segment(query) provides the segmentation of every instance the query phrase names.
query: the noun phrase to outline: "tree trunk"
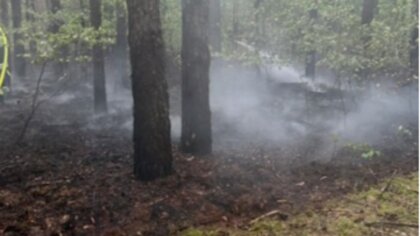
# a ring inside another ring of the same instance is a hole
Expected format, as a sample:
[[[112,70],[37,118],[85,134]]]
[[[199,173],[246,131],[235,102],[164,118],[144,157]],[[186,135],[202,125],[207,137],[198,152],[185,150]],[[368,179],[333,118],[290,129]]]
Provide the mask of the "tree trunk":
[[[62,20],[57,18],[56,14],[63,9],[62,8],[61,0],[50,0],[49,5],[50,11],[54,16],[54,17],[49,27],[50,32],[55,34],[59,33],[60,29],[64,23]],[[68,66],[68,63],[66,62],[68,58],[68,51],[69,51],[68,47],[64,46],[62,46],[62,47],[58,49],[58,55],[59,59],[61,59],[59,63],[58,61],[54,67],[55,73],[57,77],[62,77],[65,73],[66,70]]]
[[[102,113],[107,112],[107,105],[106,88],[105,79],[104,58],[104,54],[103,49],[101,44],[95,43],[92,53],[93,68],[94,90],[94,108],[96,113]],[[90,0],[90,18],[92,27],[96,30],[100,28],[102,23],[101,4],[101,0]]]
[[[232,30],[231,41],[233,48],[231,48],[235,51],[237,50],[238,46],[237,41],[239,34],[239,28],[240,26],[238,18],[239,18],[238,14],[238,10],[240,3],[238,3],[238,0],[233,0],[232,5]]]
[[[127,10],[122,2],[118,2],[116,8],[117,19],[116,30],[117,32],[115,48],[114,47],[115,53],[115,58],[114,62],[116,65],[116,70],[120,75],[122,85],[125,87],[127,82],[129,66],[128,58],[129,58],[128,54],[128,50],[127,27],[128,29],[127,22]]]
[[[418,77],[419,71],[419,44],[418,40],[419,32],[418,24],[416,24],[411,34],[410,43],[410,51],[409,56],[410,54],[410,60],[411,74],[413,77],[416,76]],[[413,14],[418,21],[418,7],[419,3],[418,0],[414,0]]]
[[[374,18],[377,8],[378,0],[363,0],[363,5],[361,19],[361,24],[366,26],[370,25]],[[365,50],[366,50],[370,40],[370,35],[365,35],[365,37],[363,37],[363,43]]]
[[[61,5],[61,1],[59,0],[50,0],[49,5],[50,10],[53,15],[57,14],[62,8]],[[50,28],[50,32],[55,34],[58,33],[60,28],[63,23],[57,20],[58,19],[53,19],[49,28]]]
[[[33,0],[26,0],[26,4],[25,2],[26,8],[26,21],[29,22],[34,23],[35,19],[34,12],[35,14],[35,1]],[[34,40],[30,40],[29,43],[29,51],[32,56],[35,55],[37,50],[36,45],[36,41]]]
[[[209,97],[209,78],[210,56],[208,45],[208,27],[209,1],[205,0],[183,0],[183,36],[182,59],[182,74],[183,78],[182,89],[182,141],[181,146],[183,151],[189,153],[202,155],[211,153],[212,148],[211,127],[211,117]]]
[[[209,29],[209,42],[211,47],[213,51],[217,52],[221,52],[222,48],[222,43],[221,22],[222,17],[221,10],[221,4],[220,0],[211,0],[210,3],[209,20],[210,24]]]
[[[82,12],[84,12],[87,7],[84,0],[79,0],[79,7]],[[87,23],[84,17],[81,17],[81,25],[82,27],[86,27],[87,25]]]
[[[361,25],[367,25],[371,23],[373,21],[375,13],[377,10],[377,8],[378,0],[363,0],[362,19],[361,23],[363,24]]]
[[[0,24],[5,27],[5,30],[7,30],[10,25],[9,16],[9,3],[8,5],[9,0],[0,0],[0,22],[1,20]]]
[[[362,26],[369,26],[373,20],[377,9],[378,0],[363,0],[363,5],[362,9],[361,22]],[[371,35],[368,33],[362,37],[362,42],[364,51],[363,53],[365,57],[369,57],[368,53],[368,47],[371,39]],[[370,70],[369,65],[365,68],[363,68],[360,72],[360,77],[364,79],[368,78],[370,74]]]
[[[88,77],[88,75],[89,67],[92,65],[85,63],[81,62],[83,63],[79,63],[80,72],[78,73],[80,79]],[[81,55],[86,55],[89,51],[88,46],[86,42],[80,42],[77,49]],[[79,0],[79,2],[78,6],[80,10],[82,13],[86,12],[89,6],[87,5],[85,0]],[[89,27],[88,26],[88,19],[85,18],[87,17],[81,16],[81,21],[80,23],[83,28]]]
[[[23,39],[22,34],[19,32],[22,26],[22,4],[21,0],[11,0],[12,14],[13,15],[12,19],[13,27],[15,31],[15,32],[13,36],[13,67],[15,72],[14,74],[19,78],[24,78],[26,75],[26,67],[25,60],[23,56],[25,52],[25,48],[23,44],[21,42]]]
[[[46,0],[32,0],[34,1],[35,9],[39,12],[44,12],[48,10],[46,9],[48,9]]]
[[[254,3],[254,11],[255,31],[255,36],[254,41],[257,48],[257,49],[261,50],[264,44],[263,41],[265,32],[264,27],[264,21],[262,13],[263,13],[262,9],[262,5],[264,1],[265,0],[256,0]]]
[[[133,133],[134,149],[134,174],[138,180],[147,181],[166,176],[172,172],[172,159],[170,133],[169,106],[169,96],[167,90],[167,83],[164,76],[164,46],[160,16],[159,4],[159,0],[149,0],[145,1],[133,0],[127,0],[128,12],[130,54],[132,67],[132,85],[134,104],[134,129]]]
[[[316,59],[317,61],[316,54],[316,50],[312,50],[308,52],[305,59],[305,76],[310,79],[315,80],[316,76]],[[310,23],[313,29],[313,26],[318,18],[318,11],[317,9],[313,9],[309,11]]]

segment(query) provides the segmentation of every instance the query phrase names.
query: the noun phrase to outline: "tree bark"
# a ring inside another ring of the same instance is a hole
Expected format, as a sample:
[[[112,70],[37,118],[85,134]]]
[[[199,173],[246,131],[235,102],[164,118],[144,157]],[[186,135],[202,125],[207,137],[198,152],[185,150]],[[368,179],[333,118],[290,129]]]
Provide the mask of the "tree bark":
[[[61,0],[50,0],[49,4],[50,12],[55,15],[56,14],[62,9],[61,2]],[[58,19],[53,19],[49,27],[50,32],[53,33],[58,33],[60,28],[63,23],[63,22],[58,21]]]
[[[238,10],[240,3],[239,4],[238,0],[233,0],[232,5],[232,31],[230,39],[231,37],[232,48],[233,50],[237,50],[238,47],[237,40],[239,37],[240,26],[238,18],[239,18],[238,14]]]
[[[418,40],[419,32],[418,24],[416,24],[411,34],[410,43],[410,53],[409,51],[410,59],[411,74],[413,77],[416,76],[418,77],[419,71],[419,44]],[[418,0],[414,0],[413,14],[418,21],[418,8],[419,4]]]
[[[26,8],[26,18],[27,22],[31,22],[32,24],[35,20],[35,18],[34,14],[36,10],[35,7],[35,0],[26,0],[26,4],[25,2]],[[30,51],[31,55],[35,55],[37,50],[36,40],[30,40],[29,43],[29,53]]]
[[[361,22],[362,26],[369,26],[373,20],[377,9],[378,0],[363,0],[363,5],[361,18]],[[371,38],[370,35],[365,35],[365,37],[363,37],[363,45],[366,51],[368,45]]]
[[[361,25],[367,25],[371,23],[373,21],[375,13],[376,13],[377,9],[378,0],[363,0],[362,19],[361,23],[363,24]]]
[[[254,3],[254,11],[255,31],[255,36],[254,41],[257,48],[258,49],[262,49],[263,45],[264,47],[265,30],[265,25],[262,7],[262,5],[264,2],[264,0],[256,0]]]
[[[145,1],[133,0],[127,0],[128,12],[129,36],[130,55],[132,67],[132,87],[134,103],[134,129],[133,133],[134,149],[134,174],[138,180],[148,181],[169,175],[172,171],[172,159],[170,133],[169,106],[169,98],[167,90],[167,83],[164,76],[164,46],[160,16],[159,4],[160,0],[149,0]]]
[[[315,80],[316,76],[316,59],[317,61],[316,54],[316,50],[311,50],[306,54],[305,63],[305,76],[310,79]],[[311,26],[313,26],[318,18],[318,11],[317,9],[313,9],[309,11],[309,16],[311,23],[310,21]]]
[[[62,7],[61,0],[50,0],[49,5],[50,12],[55,16],[49,26],[49,31],[54,34],[55,34],[59,33],[60,29],[64,23],[62,20],[57,18],[56,16],[58,12],[62,10]],[[62,77],[65,73],[66,70],[68,66],[68,63],[66,62],[68,58],[68,51],[69,51],[68,47],[64,46],[62,46],[62,47],[58,49],[57,55],[61,61],[56,63],[54,67],[55,73],[57,77]]]
[[[211,153],[212,149],[211,115],[209,97],[209,78],[210,54],[208,44],[208,27],[209,1],[205,0],[183,0],[183,23],[182,74],[183,78],[182,85],[182,128],[181,147],[184,152],[195,154],[203,155]]]
[[[94,97],[94,105],[95,113],[103,113],[107,112],[107,107],[106,86],[105,79],[104,58],[104,54],[102,46],[97,41],[93,47],[92,55],[93,69],[93,75]],[[96,30],[100,29],[102,23],[101,4],[101,0],[90,0],[90,19],[92,27]]]
[[[361,22],[362,26],[369,26],[373,20],[377,9],[378,0],[363,0],[363,4],[361,18]],[[362,42],[364,51],[363,53],[365,57],[369,57],[368,53],[368,47],[371,40],[371,35],[368,33],[362,37]],[[360,72],[360,77],[364,79],[367,79],[371,73],[370,68],[366,67],[368,68],[363,68]]]
[[[83,0],[79,0],[79,7],[82,12],[84,12],[87,7],[85,4],[85,1]],[[87,23],[84,17],[81,17],[81,25],[82,27],[86,27],[87,25]]]
[[[13,36],[13,67],[15,72],[14,74],[18,77],[23,79],[26,75],[26,65],[25,60],[23,56],[25,52],[25,48],[23,44],[21,42],[23,39],[22,35],[19,31],[21,30],[22,24],[22,4],[21,0],[11,0],[12,14],[13,15],[12,19],[13,27],[15,31],[14,35]]]
[[[2,26],[4,26],[7,30],[10,24],[9,15],[9,3],[8,5],[9,0],[0,0],[0,14],[1,14],[0,18],[1,22],[0,22]]]
[[[222,48],[222,43],[221,22],[222,17],[221,8],[221,4],[220,0],[212,0],[210,1],[209,22],[210,26],[209,27],[209,42],[211,47],[213,51],[217,52],[221,52]]]
[[[116,26],[116,30],[117,34],[116,39],[116,43],[114,48],[115,52],[114,52],[116,68],[117,72],[121,75],[121,84],[125,87],[127,81],[129,66],[128,58],[129,58],[128,54],[128,50],[127,27],[128,29],[127,22],[127,10],[125,6],[122,2],[118,2],[116,8],[117,19]]]

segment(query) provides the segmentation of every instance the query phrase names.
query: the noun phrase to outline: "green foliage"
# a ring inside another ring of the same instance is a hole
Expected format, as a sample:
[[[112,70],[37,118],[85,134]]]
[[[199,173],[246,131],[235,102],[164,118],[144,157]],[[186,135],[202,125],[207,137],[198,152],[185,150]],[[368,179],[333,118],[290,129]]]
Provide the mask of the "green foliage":
[[[177,0],[161,0],[161,14],[164,37],[167,49],[168,50],[173,53],[180,52],[182,44],[182,10],[181,1]]]
[[[368,151],[362,153],[361,156],[362,158],[367,159],[372,159],[372,158],[381,156],[381,152],[377,150],[373,149],[371,149],[367,150]]]
[[[308,0],[264,0],[258,5],[256,1],[228,0],[221,2],[223,47],[222,56],[251,64],[272,63],[283,65],[289,63],[303,63],[308,52],[316,51],[319,59],[317,63],[331,69],[345,78],[363,79],[360,72],[368,70],[371,78],[376,74],[392,74],[396,71],[403,71],[409,68],[410,35],[419,20],[413,12],[413,0],[379,1],[378,10],[372,23],[368,25],[361,25],[362,1],[336,1],[322,0],[318,1]],[[89,15],[88,2],[84,0],[82,10],[78,1],[62,0],[63,9],[55,14],[25,9],[36,19],[25,23],[21,31],[25,42],[14,42],[24,44],[28,47],[30,43],[36,43],[38,51],[23,55],[35,62],[49,60],[84,62],[91,60],[89,50],[98,43],[107,49],[115,43],[116,33],[116,6],[125,5],[125,0],[103,0],[103,25],[97,32],[89,26]],[[180,63],[180,55],[182,44],[182,8],[180,0],[161,0],[161,14],[165,43],[168,53]],[[58,32],[52,33],[48,30],[52,23],[62,24]],[[313,9],[318,13],[316,18],[312,18],[309,13]],[[72,52],[70,56],[62,53],[63,47]],[[262,52],[266,54],[263,59]]]
[[[219,231],[204,231],[197,229],[192,228],[187,230],[181,233],[181,236],[215,236],[219,235],[218,232]]]
[[[409,138],[413,137],[413,133],[407,128],[402,125],[401,124],[398,128],[398,135],[403,136],[401,137]]]
[[[113,4],[121,0],[107,0],[103,1],[103,9],[102,25],[98,31],[89,26],[89,13],[88,4],[82,9],[74,4],[74,1],[66,0],[62,0],[62,9],[54,14],[48,11],[36,12],[27,9],[34,17],[34,21],[26,21],[20,31],[24,35],[25,42],[13,42],[16,43],[21,43],[27,46],[33,42],[36,46],[36,51],[28,51],[24,56],[29,59],[34,63],[40,63],[46,61],[73,62],[83,62],[90,61],[90,49],[95,45],[102,45],[105,49],[115,43],[116,29],[115,14],[108,10],[113,8]],[[55,25],[58,31],[52,30]]]
[[[356,144],[350,143],[348,144],[347,144],[345,148],[346,148],[360,156],[361,158],[369,160],[376,157],[379,157],[383,154],[378,150],[377,150],[369,145],[367,144]]]
[[[248,50],[244,50],[234,42],[239,41],[244,41],[262,51],[268,51],[281,62],[303,62],[305,57],[308,52],[315,50],[319,58],[318,65],[323,65],[341,74],[360,79],[360,71],[368,69],[371,74],[380,73],[391,73],[397,70],[403,70],[409,67],[409,36],[417,23],[416,17],[413,13],[413,1],[408,0],[394,1],[379,1],[378,10],[371,25],[361,25],[362,1],[337,1],[333,2],[326,0],[317,1],[309,0],[296,0],[292,1],[280,0],[265,0],[257,9],[252,1],[229,0],[223,2],[223,14],[224,56],[250,61],[254,63],[259,63],[259,55]],[[309,14],[309,10],[317,10],[318,14],[317,19],[312,19]],[[370,39],[366,47],[364,44],[366,37]]]
[[[252,226],[250,230],[250,231],[258,234],[269,235],[276,235],[274,234],[279,233],[284,230],[282,229],[284,228],[282,223],[278,221],[272,220],[263,220],[265,221],[258,222],[253,225]]]

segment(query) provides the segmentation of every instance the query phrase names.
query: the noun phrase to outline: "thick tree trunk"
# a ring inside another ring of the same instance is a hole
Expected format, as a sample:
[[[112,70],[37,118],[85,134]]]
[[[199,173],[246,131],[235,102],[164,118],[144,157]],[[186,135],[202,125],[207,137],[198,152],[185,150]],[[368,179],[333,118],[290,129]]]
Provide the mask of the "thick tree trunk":
[[[305,59],[305,76],[310,79],[315,80],[316,76],[316,59],[317,61],[316,54],[316,50],[312,50],[308,52]],[[318,11],[317,9],[313,9],[309,11],[310,23],[313,26],[318,18]]]
[[[419,74],[419,41],[418,43],[419,29],[418,24],[416,24],[411,34],[410,43],[410,53],[409,51],[410,58],[410,62],[411,72],[412,76],[418,76]],[[414,6],[413,13],[416,19],[418,19],[418,7],[419,3],[418,0],[414,0]]]
[[[20,42],[23,40],[22,35],[19,31],[21,29],[22,25],[22,4],[21,0],[11,0],[12,14],[13,15],[12,19],[13,27],[15,31],[14,35],[13,36],[13,61],[14,75],[15,75],[20,78],[24,78],[26,75],[26,66],[25,59],[23,58],[24,52],[25,54],[25,49],[24,45]]]
[[[221,10],[221,4],[220,0],[211,0],[210,2],[209,23],[210,24],[209,29],[209,42],[211,47],[213,51],[217,52],[221,52],[222,48],[222,43],[221,22],[222,17]]]
[[[210,54],[208,44],[208,25],[209,1],[205,0],[183,0],[183,36],[182,59],[182,74],[183,78],[182,85],[182,139],[181,147],[184,152],[195,154],[209,154],[212,150],[211,114],[210,110],[209,93],[209,78]]]
[[[93,48],[92,54],[93,68],[93,74],[94,84],[93,82],[94,90],[94,108],[96,113],[102,113],[107,112],[107,108],[106,85],[105,80],[104,57],[104,53],[101,44],[96,43]],[[101,0],[90,0],[90,18],[92,27],[96,30],[100,28],[102,23],[101,4]]]
[[[169,106],[169,98],[167,90],[167,83],[164,76],[164,46],[161,25],[159,6],[159,0],[149,0],[145,1],[133,0],[127,0],[128,12],[130,54],[132,67],[132,85],[134,104],[134,130],[133,134],[134,148],[134,175],[140,180],[147,181],[166,176],[172,172],[172,159],[170,133]]]

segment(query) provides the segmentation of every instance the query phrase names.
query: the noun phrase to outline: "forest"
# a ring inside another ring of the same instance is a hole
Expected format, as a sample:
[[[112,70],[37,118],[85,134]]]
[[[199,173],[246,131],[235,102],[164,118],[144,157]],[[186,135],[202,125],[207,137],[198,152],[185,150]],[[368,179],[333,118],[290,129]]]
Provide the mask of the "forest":
[[[384,235],[418,235],[419,73],[418,0],[76,0],[0,0],[0,235],[11,236],[30,235],[179,236]]]

